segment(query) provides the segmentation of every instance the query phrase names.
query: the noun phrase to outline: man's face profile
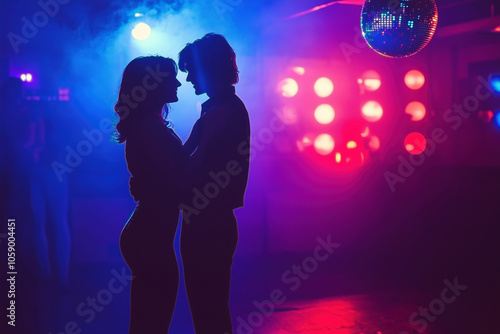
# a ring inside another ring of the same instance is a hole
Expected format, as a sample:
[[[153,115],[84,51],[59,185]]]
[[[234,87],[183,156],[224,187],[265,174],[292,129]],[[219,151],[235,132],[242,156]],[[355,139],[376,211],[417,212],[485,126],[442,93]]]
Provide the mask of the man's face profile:
[[[203,76],[201,72],[195,66],[191,65],[186,67],[187,72],[188,74],[186,80],[187,82],[191,82],[192,83],[195,90],[195,94],[198,95],[202,95],[200,94],[206,93],[207,89],[206,88],[206,81]]]

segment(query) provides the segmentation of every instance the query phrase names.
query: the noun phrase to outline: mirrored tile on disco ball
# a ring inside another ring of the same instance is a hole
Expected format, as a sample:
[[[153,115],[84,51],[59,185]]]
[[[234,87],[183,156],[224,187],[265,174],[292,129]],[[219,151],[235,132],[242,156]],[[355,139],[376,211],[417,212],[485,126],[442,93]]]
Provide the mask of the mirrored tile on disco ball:
[[[408,57],[420,51],[429,43],[435,32],[438,20],[438,13],[436,4],[434,0],[366,0],[361,13],[361,27],[363,35],[369,46],[375,51],[383,56],[392,57]]]

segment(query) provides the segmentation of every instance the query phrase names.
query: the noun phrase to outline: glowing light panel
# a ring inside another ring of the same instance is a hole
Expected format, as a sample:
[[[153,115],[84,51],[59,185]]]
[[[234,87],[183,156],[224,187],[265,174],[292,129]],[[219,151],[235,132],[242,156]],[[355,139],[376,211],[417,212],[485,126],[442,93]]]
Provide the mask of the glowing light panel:
[[[131,33],[134,38],[138,40],[145,40],[149,37],[151,33],[151,29],[149,25],[146,24],[141,22],[142,23],[138,23],[134,28]]]
[[[326,155],[330,154],[333,150],[335,145],[334,142],[333,138],[328,134],[321,134],[315,138],[314,145],[315,149],[318,153],[322,155]]]
[[[415,155],[420,154],[425,151],[426,145],[426,140],[424,136],[420,133],[418,132],[414,132],[407,135],[404,141],[404,145],[406,150],[411,154]]]
[[[414,121],[419,121],[423,119],[425,117],[426,113],[426,109],[424,105],[420,102],[416,101],[413,101],[408,104],[405,109],[405,113],[411,115],[411,120]]]
[[[325,77],[322,77],[317,80],[314,85],[314,89],[316,93],[319,97],[327,97],[331,95],[334,89],[334,87],[333,82],[329,79]]]
[[[364,119],[370,122],[375,122],[380,120],[383,114],[383,110],[381,105],[378,102],[374,101],[368,101],[363,105],[362,110],[362,115]]]
[[[425,82],[425,78],[423,74],[420,71],[416,70],[409,70],[411,71],[407,72],[404,78],[404,81],[406,85],[409,89],[416,90],[420,89],[424,84]]]
[[[278,85],[278,90],[281,94],[283,96],[289,98],[296,96],[299,88],[297,83],[294,79],[290,78],[286,78],[282,80],[281,80],[279,84]]]
[[[316,109],[314,113],[314,116],[317,122],[321,124],[328,124],[332,122],[334,120],[335,116],[335,112],[332,106],[328,104],[320,104]]]

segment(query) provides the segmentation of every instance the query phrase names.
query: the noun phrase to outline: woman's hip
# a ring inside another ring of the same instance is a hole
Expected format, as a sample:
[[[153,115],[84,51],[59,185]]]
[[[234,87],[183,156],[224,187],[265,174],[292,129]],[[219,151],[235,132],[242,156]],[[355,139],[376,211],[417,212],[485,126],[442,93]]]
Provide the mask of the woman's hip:
[[[179,215],[178,211],[172,210],[169,208],[161,210],[157,208],[151,208],[146,205],[139,204],[130,217],[123,228],[120,235],[120,247],[122,254],[130,252],[139,253],[157,252],[161,253],[168,252],[173,249],[173,243],[178,224]],[[151,256],[155,256],[153,253]]]

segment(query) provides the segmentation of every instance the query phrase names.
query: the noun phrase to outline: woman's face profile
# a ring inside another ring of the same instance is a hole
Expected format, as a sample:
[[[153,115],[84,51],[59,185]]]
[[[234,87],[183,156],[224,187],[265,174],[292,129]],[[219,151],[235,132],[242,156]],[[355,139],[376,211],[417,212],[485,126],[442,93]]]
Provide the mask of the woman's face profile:
[[[177,90],[181,85],[180,81],[177,78],[175,71],[165,79],[164,92],[163,92],[165,99],[165,103],[169,103],[176,102],[178,101]]]

